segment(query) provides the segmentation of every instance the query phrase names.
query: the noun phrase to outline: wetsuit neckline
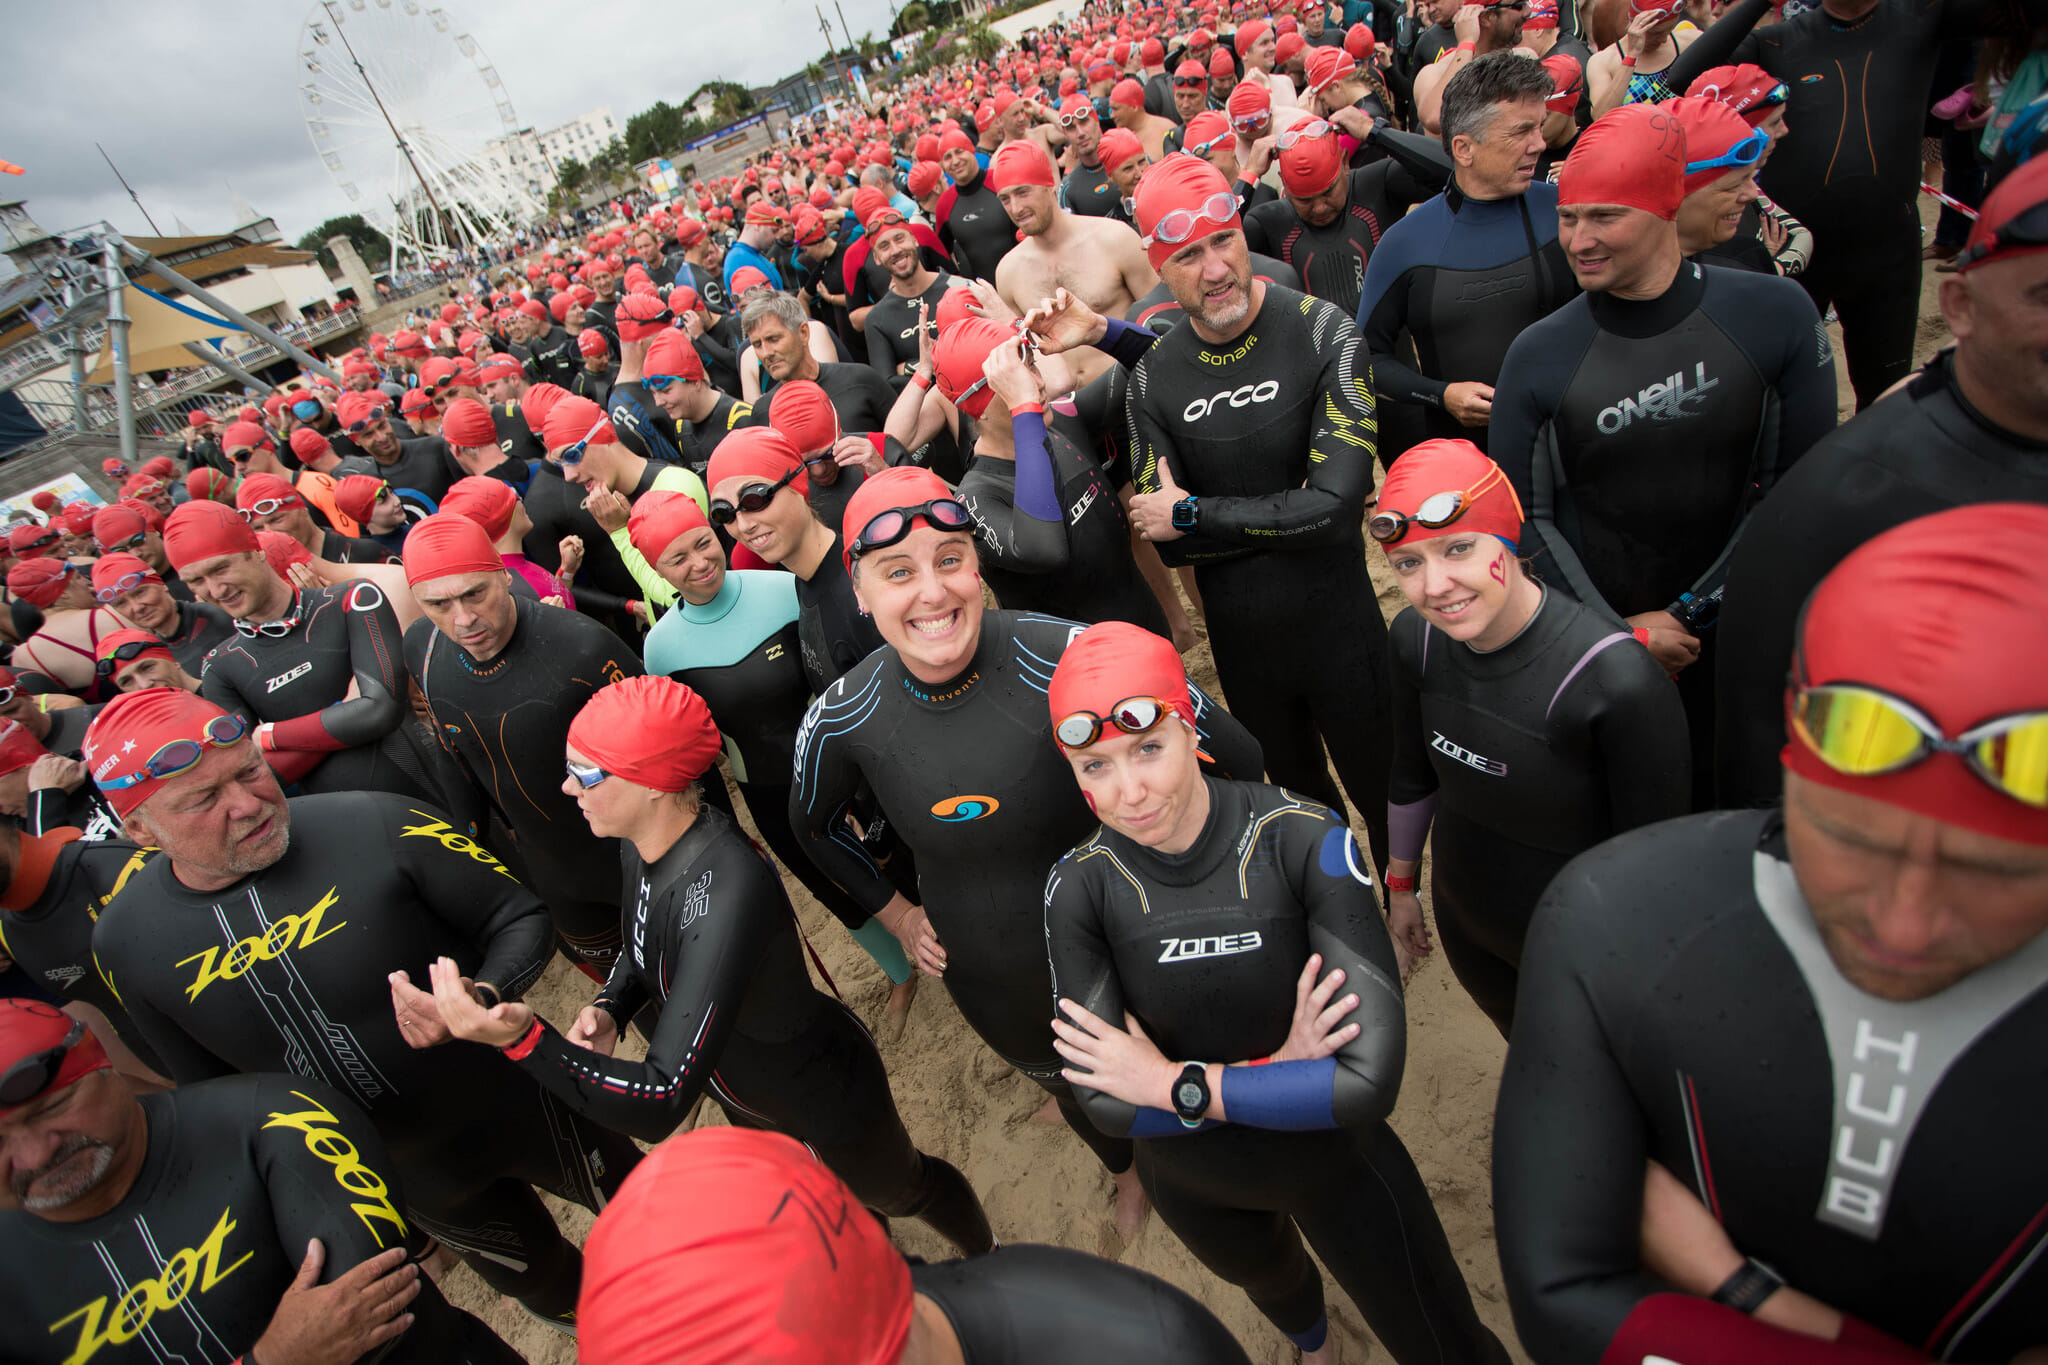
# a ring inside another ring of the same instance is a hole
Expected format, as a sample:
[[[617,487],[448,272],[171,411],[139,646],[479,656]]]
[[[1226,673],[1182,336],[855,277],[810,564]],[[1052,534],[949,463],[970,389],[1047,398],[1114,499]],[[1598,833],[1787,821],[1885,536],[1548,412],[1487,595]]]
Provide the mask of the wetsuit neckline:
[[[500,651],[488,661],[480,663],[465,649],[451,637],[446,637],[456,661],[469,675],[480,680],[489,681],[506,672],[507,667],[525,636],[531,609],[538,604],[514,597],[515,619],[512,631]]]
[[[1466,642],[1456,642],[1462,651],[1460,660],[1463,670],[1476,677],[1497,678],[1519,671],[1541,658],[1569,622],[1571,613],[1554,603],[1546,587],[1537,610],[1513,638],[1490,651],[1474,650]]]
[[[109,1230],[129,1225],[153,1200],[169,1163],[176,1136],[176,1105],[170,1092],[147,1092],[136,1097],[143,1109],[145,1157],[133,1183],[117,1204],[96,1217],[80,1222],[37,1222],[43,1233],[70,1241],[95,1242],[106,1236]]]
[[[903,689],[917,702],[938,709],[949,708],[960,703],[977,690],[1000,657],[992,628],[998,621],[998,613],[984,610],[979,638],[974,652],[967,664],[958,674],[938,684],[927,684],[911,673],[898,654],[891,650]]]
[[[1940,383],[1944,385],[1965,417],[1986,432],[2015,447],[2032,452],[2048,451],[2048,442],[2039,441],[2013,432],[1992,420],[1970,400],[1964,391],[1954,364],[1955,347],[1951,346],[1938,353],[1931,363],[1935,368]]]
[[[738,605],[742,585],[736,573],[729,569],[724,576],[719,592],[708,602],[701,605],[689,603],[686,599],[678,598],[684,620],[693,624],[710,624],[724,619]]]
[[[667,850],[651,862],[641,860],[641,876],[650,883],[650,894],[658,894],[693,864],[719,832],[724,819],[723,813],[710,805],[700,805],[696,820]],[[623,845],[632,850],[637,860],[639,852],[628,841]]]
[[[1137,861],[1148,869],[1145,875],[1171,886],[1193,886],[1205,880],[1235,847],[1233,840],[1216,837],[1220,828],[1241,826],[1249,808],[1249,798],[1238,784],[1219,780],[1206,772],[1200,777],[1208,789],[1209,813],[1202,830],[1188,850],[1179,854],[1168,854],[1139,844],[1104,825],[1101,836],[1120,856]]]
[[[1706,288],[1706,270],[1695,261],[1683,260],[1670,287],[1657,298],[1642,300],[1621,299],[1608,292],[1591,293],[1586,296],[1596,323],[1601,330],[1632,340],[1642,340],[1661,335],[1670,330],[1696,311]]]

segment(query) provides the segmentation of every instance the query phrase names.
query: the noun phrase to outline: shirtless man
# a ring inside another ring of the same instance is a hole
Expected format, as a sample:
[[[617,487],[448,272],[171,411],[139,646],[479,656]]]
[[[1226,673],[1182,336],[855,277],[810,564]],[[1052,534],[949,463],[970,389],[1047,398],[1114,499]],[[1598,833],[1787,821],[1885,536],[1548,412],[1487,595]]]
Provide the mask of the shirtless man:
[[[1443,92],[1450,79],[1478,56],[1519,46],[1523,21],[1523,9],[1464,4],[1456,11],[1451,25],[1460,46],[1444,52],[1434,63],[1416,73],[1413,90],[1417,112],[1424,130],[1433,136],[1439,135]]]
[[[31,684],[30,690],[74,692],[84,696],[96,683],[96,649],[99,638],[132,625],[112,611],[95,605],[89,568],[56,559],[40,558],[18,561],[8,573],[7,585],[11,595],[40,609],[44,614],[43,626],[13,651],[12,666],[18,677]]]
[[[1155,161],[1163,157],[1165,137],[1180,126],[1174,120],[1149,114],[1144,107],[1144,89],[1136,79],[1125,78],[1112,89],[1110,100],[1110,109],[1113,123],[1137,135],[1149,156]]]
[[[341,562],[314,556],[301,542],[281,531],[259,531],[258,538],[277,573],[304,592],[358,580],[371,582],[383,591],[402,632],[422,615],[400,562]]]
[[[1120,317],[1159,283],[1135,231],[1120,221],[1077,215],[1058,207],[1054,167],[1036,144],[1020,141],[1003,145],[989,169],[990,182],[1024,239],[997,265],[995,285],[1005,302],[1020,315],[1063,288],[1105,316]]]

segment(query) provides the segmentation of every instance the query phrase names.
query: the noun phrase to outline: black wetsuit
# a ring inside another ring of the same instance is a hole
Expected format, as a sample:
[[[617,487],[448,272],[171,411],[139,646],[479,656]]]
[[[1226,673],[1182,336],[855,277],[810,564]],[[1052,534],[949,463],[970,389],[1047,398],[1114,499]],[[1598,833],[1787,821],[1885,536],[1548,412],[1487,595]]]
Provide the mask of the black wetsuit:
[[[24,832],[14,878],[0,902],[0,948],[57,1004],[77,1000],[101,1010],[123,1042],[146,1064],[161,1074],[162,1064],[99,974],[91,952],[92,931],[102,906],[142,867],[149,854],[132,843],[115,839],[85,840],[72,828],[39,835]]]
[[[1724,584],[1727,552],[1755,501],[1835,422],[1836,372],[1825,330],[1806,295],[1785,280],[1684,262],[1668,290],[1654,300],[1625,300],[1605,292],[1583,296],[1523,332],[1503,367],[1493,406],[1491,452],[1513,485],[1530,521],[1522,541],[1543,580],[1616,621],[1670,607],[1685,593],[1711,600]],[[1679,689],[1692,733],[1695,795],[1702,806],[1711,798],[1714,632],[1705,633],[1700,660],[1680,674]]]
[[[178,622],[171,635],[163,637],[174,658],[187,673],[195,677],[202,676],[205,657],[211,650],[234,636],[233,619],[225,612],[211,603],[177,602]]]
[[[653,400],[638,380],[611,385],[607,397],[599,400],[622,445],[647,460],[677,462],[683,459],[674,439],[674,424]]]
[[[911,1266],[913,1291],[932,1300],[943,1311],[969,1365],[1128,1365],[1141,1361],[1170,1361],[1178,1365],[1250,1365],[1242,1348],[1211,1312],[1182,1290],[1140,1270],[1067,1248],[1015,1243],[982,1257]]]
[[[988,185],[986,168],[978,168],[967,181],[949,187],[941,196],[933,211],[939,237],[961,272],[993,283],[998,263],[1016,244],[1016,228],[993,189]]]
[[[653,863],[643,863],[631,842],[621,842],[625,946],[595,1004],[611,1016],[620,1031],[648,1004],[658,1012],[644,1061],[609,1058],[571,1043],[545,1024],[507,1051],[525,1071],[578,1112],[648,1143],[663,1141],[686,1117],[701,1093],[709,1089],[733,1125],[781,1131],[804,1142],[868,1205],[894,1217],[921,1217],[969,1253],[988,1250],[992,1236],[976,1197],[956,1168],[918,1151],[905,1131],[873,1040],[849,1008],[812,987],[790,901],[774,868],[723,813],[705,807],[691,828]]]
[[[594,372],[585,365],[579,365],[567,389],[574,395],[588,398],[602,408],[607,406],[616,377],[617,363],[610,363],[604,369]]]
[[[862,236],[854,241],[845,255],[841,267],[849,310],[871,307],[888,296],[891,277],[888,272],[872,255],[872,237]],[[919,243],[919,259],[925,269],[950,275],[957,273],[957,269],[934,230],[920,221],[907,224],[908,229]]]
[[[738,312],[728,311],[719,315],[715,323],[694,339],[694,344],[705,364],[709,381],[723,392],[736,395],[743,392],[739,368],[739,355],[747,346],[747,339],[740,330]]]
[[[1230,1119],[1191,1127],[1170,1111],[1132,1105],[1081,1085],[1075,1091],[1088,1118],[1106,1131],[1135,1137],[1139,1175],[1159,1214],[1209,1269],[1244,1289],[1261,1312],[1305,1349],[1317,1349],[1325,1314],[1320,1274],[1301,1246],[1303,1233],[1396,1361],[1506,1361],[1506,1353],[1479,1320],[1418,1171],[1385,1121],[1398,1095],[1405,1062],[1406,1019],[1393,948],[1379,913],[1369,866],[1351,833],[1328,807],[1267,785],[1204,779],[1211,809],[1192,848],[1164,855],[1103,827],[1063,857],[1046,880],[1044,921],[1055,994],[1120,1027],[1128,1010],[1168,1058],[1223,1065],[1220,1099]],[[1329,1058],[1258,1065],[1287,1043],[1299,976],[1312,952],[1323,955],[1322,972],[1345,971],[1344,991],[1358,995],[1358,1034]]]
[[[923,903],[948,958],[944,984],[970,1025],[997,1054],[1057,1097],[1067,1121],[1114,1172],[1129,1166],[1129,1145],[1088,1125],[1063,1079],[1046,1016],[1048,981],[1042,973],[1042,895],[1046,869],[1095,823],[1052,734],[1046,696],[1053,669],[1080,626],[1052,618],[990,610],[983,615],[977,650],[959,678],[931,687],[910,675],[894,649],[883,649],[823,692],[808,712],[798,737],[791,820],[812,858],[870,914],[886,906],[897,891],[843,821],[865,780],[895,833],[916,853]],[[1193,693],[1206,750],[1230,774],[1258,772],[1257,744],[1239,723],[1196,689]]]
[[[1385,791],[1391,761],[1384,625],[1367,572],[1360,523],[1372,487],[1376,428],[1371,373],[1349,317],[1328,302],[1269,285],[1261,308],[1236,336],[1213,345],[1200,339],[1187,319],[1153,344],[1133,371],[1129,401],[1137,488],[1142,494],[1160,490],[1159,462],[1169,463],[1176,485],[1198,499],[1194,532],[1157,545],[1166,564],[1194,564],[1222,690],[1235,716],[1260,739],[1272,780],[1342,810],[1343,802],[1324,762],[1325,744],[1366,825],[1376,866],[1386,860]]]
[[[866,365],[846,363],[820,363],[814,380],[825,392],[839,418],[842,431],[849,434],[882,431],[896,396],[889,382]],[[770,415],[775,394],[769,391],[753,405],[756,425],[772,425]]]
[[[1121,208],[1121,197],[1100,165],[1091,168],[1077,163],[1061,182],[1058,197],[1059,205],[1071,212],[1087,216],[1117,217]]]
[[[456,460],[443,437],[433,435],[400,441],[400,455],[392,462],[375,461],[377,476],[385,480],[399,500],[422,516],[436,512],[449,487],[468,474]]]
[[[450,827],[443,813],[382,793],[354,793],[293,799],[289,848],[275,864],[217,892],[192,892],[178,881],[167,858],[152,859],[106,907],[93,936],[102,974],[179,1083],[238,1072],[281,1071],[322,1079],[364,1107],[389,1145],[413,1210],[430,1231],[457,1249],[489,1284],[548,1314],[573,1306],[580,1262],[530,1185],[596,1210],[639,1158],[632,1144],[567,1111],[493,1050],[459,1042],[418,1050],[404,1042],[394,1017],[387,972],[402,969],[424,990],[435,958],[452,956],[466,977],[489,983],[509,1000],[529,989],[553,956],[554,930],[544,908],[488,851]]]
[[[798,577],[799,635],[803,666],[813,694],[821,694],[836,680],[885,644],[871,617],[860,610],[842,555],[842,539],[835,529],[834,542],[809,579]]]
[[[1485,653],[1443,636],[1412,609],[1403,611],[1389,628],[1396,758],[1388,800],[1396,859],[1418,860],[1433,818],[1433,902],[1439,938],[1459,982],[1506,1037],[1513,1017],[1516,973],[1530,916],[1543,889],[1570,858],[1621,831],[1687,813],[1692,791],[1686,721],[1675,687],[1660,665],[1630,635],[1563,594],[1546,592],[1537,613],[1517,637]]]
[[[1425,181],[1398,161],[1383,159],[1349,173],[1349,192],[1344,208],[1327,224],[1318,228],[1304,221],[1289,199],[1281,198],[1251,209],[1242,220],[1250,249],[1276,257],[1298,271],[1308,292],[1353,315],[1357,314],[1368,262],[1382,236],[1416,204],[1441,191],[1442,184]]]
[[[299,1271],[309,1240],[317,1238],[326,1252],[318,1283],[328,1284],[392,1246],[423,1255],[430,1239],[406,1217],[395,1165],[363,1112],[330,1087],[296,1076],[250,1074],[139,1096],[147,1128],[147,1153],[130,1191],[110,1211],[81,1222],[56,1223],[16,1209],[0,1213],[0,1353],[12,1362],[76,1365],[150,1361],[221,1365],[247,1360]],[[406,1309],[415,1321],[378,1359],[395,1362],[518,1362],[523,1359],[481,1322],[449,1304],[425,1274]]]
[[[919,358],[918,311],[921,302],[928,310],[928,315],[935,320],[938,304],[954,281],[950,275],[939,273],[929,287],[916,297],[906,297],[890,289],[872,306],[863,327],[868,365],[892,384],[899,395],[908,378],[899,368],[906,363],[915,364]]]
[[[1118,494],[1117,480],[1091,453],[1050,425],[1043,413],[1025,412],[1011,419],[1016,459],[977,456],[957,492],[974,517],[982,574],[1003,607],[1085,622],[1124,620],[1166,637],[1170,634],[1163,607],[1134,562],[1129,522]]]
[[[545,449],[541,441],[528,425],[518,401],[488,404],[500,450],[508,460],[525,467],[545,458]]]
[[[1902,522],[1965,504],[2002,501],[2048,503],[2048,446],[2001,429],[1973,406],[1956,385],[1952,352],[1938,356],[1903,390],[1823,437],[1771,492],[1751,519],[1729,565],[1724,613],[1718,626],[1716,800],[1722,806],[1774,805],[1782,789],[1779,753],[1784,741],[1784,691],[1799,613],[1813,588],[1853,549]],[[1884,604],[1874,603],[1873,627],[1883,629]]]
[[[1144,327],[1162,336],[1170,332],[1185,314],[1164,280],[1126,311],[1125,320]],[[1253,277],[1299,292],[1302,288],[1301,275],[1293,267],[1277,259],[1254,252],[1249,255]]]
[[[2048,1259],[2042,1255],[2048,1175],[2038,1160],[2048,1104],[2041,1040],[2048,1028],[2048,933],[1924,1001],[1897,1004],[1856,990],[1835,967],[1801,893],[1774,812],[1705,814],[1635,831],[1579,857],[1549,887],[1530,930],[1517,1015],[1493,1129],[1493,1195],[1501,1264],[1519,1335],[1536,1362],[1595,1360],[1631,1315],[1654,1312],[1668,1286],[1641,1265],[1640,1238],[1645,1161],[1657,1160],[1707,1207],[1740,1252],[1776,1268],[1791,1286],[1906,1343],[1912,1358],[2003,1363],[2048,1339]],[[1824,1344],[1795,1336],[1813,1360],[1828,1360]]]
[[[1978,36],[1989,14],[2006,7],[1983,0],[1879,0],[1875,10],[1852,25],[1842,25],[1818,5],[1780,24],[1757,30],[1742,41],[1731,61],[1758,65],[1789,87],[1785,121],[1796,135],[1782,139],[1759,177],[1764,191],[1814,233],[1814,257],[1798,280],[1823,311],[1832,303],[1842,323],[1847,364],[1860,408],[1910,371],[1918,323],[1921,270],[1918,201],[1922,146],[1933,77],[1944,41]]]
[[[424,617],[407,630],[404,642],[405,665],[434,712],[442,745],[458,762],[473,787],[472,800],[449,802],[458,824],[484,829],[486,823],[464,807],[483,797],[515,839],[519,862],[534,891],[548,907],[558,933],[573,955],[607,970],[618,952],[617,840],[593,835],[575,800],[563,792],[562,765],[568,726],[591,696],[608,684],[643,672],[640,663],[617,636],[584,616],[534,601],[516,600],[517,624],[501,652],[481,665]]]
[[[1467,439],[1488,450],[1489,428],[1464,426],[1444,408],[1444,391],[1451,381],[1496,385],[1506,353],[1519,333],[1578,294],[1578,286],[1557,240],[1556,187],[1534,182],[1526,194],[1510,200],[1472,201],[1454,186],[1389,228],[1369,264],[1355,319],[1372,361],[1376,393],[1382,404],[1413,404],[1424,412],[1423,436]],[[1400,452],[1389,449],[1382,458],[1389,464]]]
[[[373,790],[423,796],[433,789],[409,728],[396,619],[380,589],[365,580],[294,593],[290,632],[282,637],[241,632],[211,653],[199,694],[228,712],[272,725],[274,748],[280,753],[326,754],[297,784],[308,793]],[[359,695],[345,697],[353,680]]]
[[[399,558],[382,545],[371,539],[347,536],[328,528],[319,532],[321,539],[316,553],[318,557],[336,563],[363,564],[387,564],[397,562]]]
[[[585,547],[585,558],[574,585],[578,610],[598,619],[627,641],[637,641],[638,630],[624,604],[641,598],[641,592],[607,533],[581,505],[587,490],[564,479],[555,463],[543,460],[534,466],[532,480],[522,501],[535,528],[521,541],[525,556],[551,574],[561,567],[560,540],[570,535],[580,536]]]
[[[561,326],[551,324],[546,332],[525,343],[514,343],[510,352],[521,360],[528,379],[533,383],[549,382],[568,389],[581,365],[575,341]],[[612,315],[617,300],[605,300],[593,304],[586,312],[591,326],[616,328]]]
[[[682,462],[701,477],[706,473],[710,458],[726,435],[742,426],[753,425],[753,406],[720,391],[711,410],[702,421],[677,420],[670,423]]]

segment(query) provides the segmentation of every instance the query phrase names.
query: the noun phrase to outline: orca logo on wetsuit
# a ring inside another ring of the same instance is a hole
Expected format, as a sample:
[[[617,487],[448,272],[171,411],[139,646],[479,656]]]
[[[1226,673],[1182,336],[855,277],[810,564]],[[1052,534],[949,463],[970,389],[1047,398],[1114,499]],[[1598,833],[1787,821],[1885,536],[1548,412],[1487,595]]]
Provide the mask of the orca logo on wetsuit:
[[[1188,404],[1183,413],[1183,420],[1190,423],[1202,420],[1212,412],[1220,402],[1238,408],[1271,401],[1278,396],[1280,387],[1277,381],[1268,379],[1255,385],[1243,385],[1234,390],[1220,390],[1208,399],[1199,398]]]
[[[1430,745],[1432,749],[1482,773],[1495,776],[1507,776],[1508,766],[1502,761],[1488,759],[1450,740],[1440,732],[1434,732]]]
[[[931,806],[931,814],[941,822],[958,823],[975,820],[996,813],[1001,803],[996,798],[982,795],[961,795],[943,799]]]
[[[1163,963],[1198,960],[1257,951],[1264,945],[1261,932],[1255,930],[1232,934],[1187,938],[1161,938],[1162,952],[1156,961]]]
[[[1696,364],[1692,387],[1688,389],[1686,377],[1681,371],[1642,389],[1633,397],[1625,397],[1599,414],[1595,422],[1602,434],[1612,435],[1624,430],[1639,417],[1664,423],[1700,415],[1696,405],[1708,391],[1718,386],[1720,380],[1708,378],[1702,361]]]

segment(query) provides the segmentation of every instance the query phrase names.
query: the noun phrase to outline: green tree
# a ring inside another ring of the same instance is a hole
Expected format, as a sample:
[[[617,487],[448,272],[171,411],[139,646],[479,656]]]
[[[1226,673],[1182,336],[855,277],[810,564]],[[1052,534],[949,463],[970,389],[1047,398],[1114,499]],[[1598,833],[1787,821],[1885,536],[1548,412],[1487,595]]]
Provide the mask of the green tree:
[[[987,23],[978,23],[964,30],[962,36],[969,56],[979,62],[991,61],[1003,46],[1003,40]]]
[[[348,237],[362,258],[374,269],[389,259],[391,247],[388,237],[357,213],[331,218],[298,240],[298,250],[316,252],[323,267],[331,270],[339,268],[327,244],[329,238],[339,235]]]
[[[691,130],[696,121],[683,109],[660,101],[628,119],[623,135],[630,163],[634,164],[667,154],[677,149],[693,135]]]
[[[754,108],[753,96],[746,86],[734,82],[708,82],[705,88],[714,92],[713,119],[720,123],[729,122],[744,116]]]
[[[932,21],[931,11],[922,0],[910,0],[898,13],[895,21],[891,27],[891,37],[900,37],[917,32],[929,26]]]

